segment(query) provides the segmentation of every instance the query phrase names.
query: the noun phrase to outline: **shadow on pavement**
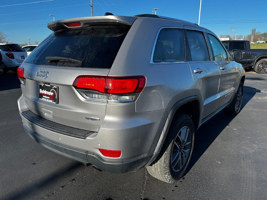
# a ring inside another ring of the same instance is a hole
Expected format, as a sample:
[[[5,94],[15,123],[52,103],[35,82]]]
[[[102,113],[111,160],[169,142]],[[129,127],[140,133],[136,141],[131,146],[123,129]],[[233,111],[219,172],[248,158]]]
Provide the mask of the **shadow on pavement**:
[[[221,112],[215,116],[210,120],[206,123],[200,127],[196,134],[195,139],[195,143],[194,150],[192,156],[187,172],[191,169],[194,165],[213,142],[220,134],[223,130],[235,117],[236,116],[230,116],[223,113],[225,112]],[[261,91],[255,88],[244,86],[244,94],[243,98],[242,109],[244,108],[247,103],[251,100],[256,93],[260,93]]]
[[[12,89],[20,88],[20,83],[17,76],[16,72],[12,71],[10,71],[5,74],[1,74],[1,71],[0,74],[0,91]]]
[[[258,77],[246,77],[246,79],[251,80],[260,80],[258,81],[262,80],[266,80],[264,78]]]
[[[18,191],[5,197],[6,200],[10,200],[27,199],[27,196],[36,193],[52,183],[56,181],[63,176],[74,171],[82,166],[85,166],[80,163],[77,162],[57,171],[43,179],[38,182],[34,182],[20,190],[21,191]]]

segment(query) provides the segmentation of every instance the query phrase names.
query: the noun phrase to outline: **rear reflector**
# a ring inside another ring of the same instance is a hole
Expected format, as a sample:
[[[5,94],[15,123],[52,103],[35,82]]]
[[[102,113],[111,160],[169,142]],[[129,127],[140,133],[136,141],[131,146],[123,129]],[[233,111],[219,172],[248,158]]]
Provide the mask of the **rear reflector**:
[[[72,22],[74,23],[69,23],[65,24],[66,26],[71,27],[80,27],[81,25],[81,23],[79,22]]]
[[[12,53],[5,53],[5,55],[11,59],[14,59],[14,54]]]
[[[99,149],[99,150],[102,154],[103,155],[107,157],[118,158],[121,156],[121,151],[119,150],[111,150],[103,149]]]
[[[145,77],[141,76],[127,77],[107,77],[95,76],[97,77],[91,76],[81,76],[77,77],[73,84],[73,86],[79,89],[83,89],[94,90],[102,93],[111,94],[122,94],[139,93],[143,90],[146,81]]]
[[[17,70],[17,74],[18,78],[20,78],[24,79],[24,68],[20,66]]]

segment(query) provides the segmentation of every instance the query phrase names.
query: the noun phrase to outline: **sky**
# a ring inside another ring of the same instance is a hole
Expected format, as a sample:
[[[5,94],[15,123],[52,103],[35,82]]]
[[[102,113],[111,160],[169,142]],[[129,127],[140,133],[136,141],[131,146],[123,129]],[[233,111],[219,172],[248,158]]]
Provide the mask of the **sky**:
[[[56,20],[69,18],[91,16],[90,5],[90,0],[0,0],[0,32],[4,33],[7,41],[21,44],[24,43],[31,43],[40,42],[46,38],[51,32],[46,25],[54,19],[49,14],[55,15]],[[200,25],[211,30],[218,35],[233,35],[233,27],[236,35],[249,35],[254,27],[257,32],[267,32],[267,14],[266,10],[267,4],[267,0],[202,0],[202,8]],[[121,15],[132,16],[137,14],[152,13],[153,8],[158,8],[157,15],[180,19],[196,23],[198,22],[199,6],[200,0],[113,0],[93,0],[94,10],[94,16],[102,16],[106,12],[111,12],[116,15]]]

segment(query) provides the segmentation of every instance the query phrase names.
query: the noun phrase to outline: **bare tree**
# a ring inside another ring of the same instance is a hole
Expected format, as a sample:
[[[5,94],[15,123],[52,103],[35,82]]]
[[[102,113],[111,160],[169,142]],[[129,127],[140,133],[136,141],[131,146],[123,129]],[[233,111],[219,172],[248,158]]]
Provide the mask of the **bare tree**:
[[[1,32],[0,33],[0,42],[6,42],[6,38],[4,34]]]

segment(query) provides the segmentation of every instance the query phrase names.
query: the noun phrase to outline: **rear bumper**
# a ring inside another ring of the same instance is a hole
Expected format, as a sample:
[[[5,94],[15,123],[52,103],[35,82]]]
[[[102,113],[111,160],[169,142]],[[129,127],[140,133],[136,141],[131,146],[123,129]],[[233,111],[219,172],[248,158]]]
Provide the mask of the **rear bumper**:
[[[28,127],[24,125],[25,132],[38,143],[50,150],[64,156],[68,157],[86,164],[91,164],[102,170],[115,173],[120,173],[137,170],[138,169],[143,166],[147,163],[149,159],[147,158],[139,158],[128,160],[122,160],[119,162],[111,162],[105,161],[101,159],[97,156],[86,151],[74,148],[74,147],[67,146],[57,142],[49,140],[49,139],[43,137],[37,133],[33,131]]]
[[[73,135],[69,135],[63,132],[70,130],[65,127],[61,128],[60,126],[56,127],[56,124],[50,123],[46,123],[40,119],[34,120],[24,114],[27,109],[23,96],[18,99],[18,105],[24,128],[27,133],[37,142],[43,146],[55,152],[79,161],[83,163],[91,164],[102,170],[112,172],[119,173],[133,171],[145,166],[150,159],[145,150],[147,147],[144,137],[149,137],[147,131],[151,128],[149,124],[142,126],[131,127],[131,130],[127,129],[127,131],[118,129],[114,130],[106,129],[83,138],[83,137]],[[119,158],[112,158],[103,156],[98,149],[100,148],[115,150],[121,150],[123,155]],[[69,131],[73,133],[71,134],[77,133],[78,129]],[[54,126],[54,129],[49,128]],[[144,138],[140,138],[141,135]]]
[[[14,59],[3,59],[3,61],[2,61],[6,67],[10,68],[14,68],[20,66],[22,62],[19,62]]]

